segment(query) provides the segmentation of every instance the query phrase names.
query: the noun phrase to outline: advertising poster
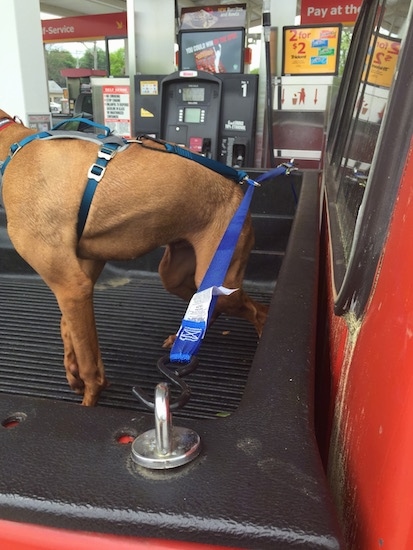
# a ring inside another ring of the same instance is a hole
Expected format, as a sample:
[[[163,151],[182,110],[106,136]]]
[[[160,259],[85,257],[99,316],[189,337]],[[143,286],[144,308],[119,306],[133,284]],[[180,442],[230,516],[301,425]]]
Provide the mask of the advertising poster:
[[[374,47],[371,45],[366,61],[366,68],[363,75],[363,80],[369,84],[386,88],[390,88],[395,71],[399,53],[401,40],[400,39],[390,38],[387,36],[378,35]],[[367,66],[369,68],[367,76],[366,74]]]
[[[341,25],[320,25],[316,26],[305,26],[283,27],[283,64],[282,75],[336,75],[338,71],[339,56],[340,54]]]
[[[130,105],[130,87],[127,85],[107,85],[102,87],[104,111],[104,124],[110,128],[116,134],[129,138],[131,134]]]
[[[46,131],[50,130],[52,126],[51,113],[45,114],[28,114],[28,124],[29,128],[33,129],[39,132]]]
[[[182,8],[181,13],[181,21],[180,30],[190,30],[201,29],[205,30],[213,28],[224,28],[245,27],[246,23],[246,4],[239,4],[207,6],[200,7]]]
[[[243,73],[244,37],[244,29],[236,29],[218,30],[207,31],[183,32],[180,35],[180,70],[200,70],[212,73]]]

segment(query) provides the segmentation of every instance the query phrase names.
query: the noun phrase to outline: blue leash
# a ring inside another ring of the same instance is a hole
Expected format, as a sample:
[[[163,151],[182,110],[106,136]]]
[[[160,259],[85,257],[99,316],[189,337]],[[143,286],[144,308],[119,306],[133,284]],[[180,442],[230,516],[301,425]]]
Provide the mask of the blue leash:
[[[293,164],[285,163],[261,175],[254,181],[246,177],[245,181],[249,184],[242,201],[226,230],[197,291],[191,299],[179,329],[170,353],[170,359],[171,363],[177,362],[182,363],[190,362],[192,357],[198,352],[210,321],[218,296],[222,294],[230,294],[232,291],[222,287],[232,257],[249,208],[255,187],[262,181],[288,173],[292,170]]]

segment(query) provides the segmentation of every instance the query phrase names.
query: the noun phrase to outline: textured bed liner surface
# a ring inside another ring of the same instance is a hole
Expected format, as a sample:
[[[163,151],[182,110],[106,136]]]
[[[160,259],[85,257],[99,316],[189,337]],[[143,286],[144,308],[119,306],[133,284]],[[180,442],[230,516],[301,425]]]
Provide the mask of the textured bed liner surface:
[[[102,394],[99,405],[146,410],[133,395],[132,387],[137,385],[153,396],[155,385],[165,379],[156,367],[158,359],[167,353],[161,346],[164,339],[177,331],[186,307],[184,302],[166,292],[156,274],[139,276],[136,272],[131,276],[105,274],[95,288],[95,309],[102,354],[110,385]],[[37,276],[9,276],[1,274],[0,282],[0,392],[78,402],[82,399],[71,391],[66,381],[63,363],[63,349],[59,329],[60,315],[54,295]],[[198,369],[186,378],[192,390],[191,400],[179,414],[190,417],[208,418],[229,413],[236,409],[241,398],[257,343],[255,329],[245,320],[221,317],[208,331],[200,352]],[[268,302],[270,293],[256,290],[251,292],[259,301]]]

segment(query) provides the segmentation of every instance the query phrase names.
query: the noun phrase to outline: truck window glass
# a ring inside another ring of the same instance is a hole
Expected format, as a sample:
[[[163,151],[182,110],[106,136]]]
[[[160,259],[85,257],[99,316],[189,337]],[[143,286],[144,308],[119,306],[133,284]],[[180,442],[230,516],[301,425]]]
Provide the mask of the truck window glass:
[[[337,294],[351,266],[351,259],[357,246],[364,246],[357,237],[360,233],[356,230],[362,223],[362,216],[367,190],[375,194],[378,203],[384,195],[380,190],[383,180],[375,170],[382,125],[386,116],[387,108],[396,82],[395,75],[397,71],[402,43],[409,22],[410,0],[367,0],[363,5],[354,31],[345,69],[342,75],[340,89],[332,104],[336,105],[331,119],[327,146],[325,178],[331,217],[335,217],[334,223],[329,225],[331,229],[334,225],[333,246],[334,264],[337,268],[334,274]],[[389,203],[388,218],[391,211]]]

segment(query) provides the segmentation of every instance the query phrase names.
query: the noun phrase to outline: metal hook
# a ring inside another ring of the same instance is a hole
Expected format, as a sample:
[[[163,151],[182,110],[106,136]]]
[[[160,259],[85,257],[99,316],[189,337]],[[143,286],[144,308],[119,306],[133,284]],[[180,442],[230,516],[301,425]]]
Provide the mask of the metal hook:
[[[292,171],[297,171],[298,169],[295,165],[295,159],[293,158],[289,161],[291,162],[284,162],[277,166],[282,167],[286,168],[285,175],[290,175]]]
[[[182,377],[187,375],[194,371],[197,367],[199,362],[197,356],[192,356],[190,361],[187,363],[177,363],[170,362],[169,356],[165,355],[158,360],[157,367],[158,369],[172,384],[176,388],[180,390],[180,394],[178,398],[173,401],[169,406],[171,411],[177,410],[185,406],[191,396],[191,389],[182,379]],[[133,395],[151,410],[155,410],[155,401],[143,390],[136,386],[132,388]]]
[[[157,385],[155,391],[155,429],[148,430],[137,437],[132,444],[131,455],[133,461],[137,464],[146,468],[153,469],[166,469],[178,467],[186,464],[196,458],[200,452],[200,438],[198,434],[189,428],[173,426],[170,408],[170,397],[169,386],[165,381]]]

